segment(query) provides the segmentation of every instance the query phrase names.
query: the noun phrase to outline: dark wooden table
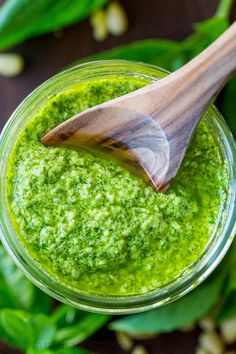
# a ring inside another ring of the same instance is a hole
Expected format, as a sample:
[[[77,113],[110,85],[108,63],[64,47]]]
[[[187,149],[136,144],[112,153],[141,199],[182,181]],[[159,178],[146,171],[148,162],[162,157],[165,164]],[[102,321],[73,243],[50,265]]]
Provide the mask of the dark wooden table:
[[[193,23],[210,17],[214,13],[219,0],[123,0],[122,2],[128,13],[130,29],[124,36],[117,38],[111,37],[102,43],[97,43],[92,37],[92,32],[88,20],[65,29],[61,38],[51,34],[29,40],[11,50],[22,54],[26,60],[26,68],[23,74],[18,77],[9,79],[0,77],[0,126],[1,128],[12,112],[26,95],[42,82],[79,58],[88,56],[97,52],[111,48],[117,45],[144,38],[156,38],[161,37],[180,40],[191,33],[191,27]],[[197,341],[198,329],[190,333],[175,332],[171,334],[158,336],[155,340],[147,341],[144,344],[150,354],[194,354]],[[123,354],[115,341],[114,335],[106,330],[101,330],[92,338],[85,343],[85,347],[101,354]],[[2,345],[0,349],[0,353],[8,354],[18,353]]]

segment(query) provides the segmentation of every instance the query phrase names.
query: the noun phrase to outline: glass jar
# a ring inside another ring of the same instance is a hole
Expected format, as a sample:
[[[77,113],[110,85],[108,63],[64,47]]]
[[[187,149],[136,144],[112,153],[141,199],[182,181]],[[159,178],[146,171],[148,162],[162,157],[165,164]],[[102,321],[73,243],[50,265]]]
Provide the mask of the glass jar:
[[[168,285],[145,294],[133,296],[96,296],[83,293],[78,290],[70,288],[64,284],[60,283],[43,269],[39,265],[27,252],[20,242],[11,221],[6,196],[6,176],[9,156],[17,136],[24,125],[46,102],[48,98],[78,84],[94,78],[103,78],[116,75],[122,77],[135,77],[153,82],[166,76],[169,73],[157,67],[141,63],[116,60],[108,60],[89,63],[77,66],[63,72],[53,77],[41,85],[26,98],[11,116],[2,132],[0,139],[0,164],[1,174],[0,197],[1,202],[0,221],[2,242],[19,267],[34,284],[53,297],[67,304],[87,310],[96,312],[117,314],[132,313],[153,309],[177,299],[192,290],[199,284],[216,268],[228,249],[234,237],[236,212],[235,205],[236,150],[234,140],[223,118],[214,106],[210,107],[204,117],[221,149],[222,157],[229,163],[229,175],[227,196],[224,207],[224,213],[216,231],[198,260],[188,268],[180,278]]]

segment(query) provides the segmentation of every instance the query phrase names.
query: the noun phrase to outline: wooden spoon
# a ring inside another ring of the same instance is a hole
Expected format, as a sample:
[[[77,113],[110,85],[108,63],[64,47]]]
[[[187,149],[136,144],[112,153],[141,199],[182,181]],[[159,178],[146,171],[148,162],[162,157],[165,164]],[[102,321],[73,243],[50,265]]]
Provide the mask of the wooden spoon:
[[[84,111],[54,128],[42,138],[42,144],[56,146],[63,146],[75,149],[84,148],[97,154],[109,152],[111,157],[115,157],[138,176],[140,176],[158,191],[165,191],[178,171],[192,136],[199,121],[215,95],[223,86],[236,68],[236,21],[226,32],[209,47],[187,64],[167,77],[134,92]]]

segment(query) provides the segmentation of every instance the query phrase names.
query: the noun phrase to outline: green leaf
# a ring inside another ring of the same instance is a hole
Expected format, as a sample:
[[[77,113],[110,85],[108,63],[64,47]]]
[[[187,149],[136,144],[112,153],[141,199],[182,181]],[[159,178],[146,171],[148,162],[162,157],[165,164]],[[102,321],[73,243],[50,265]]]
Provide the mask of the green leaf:
[[[227,278],[226,284],[225,284],[222,298],[220,302],[220,307],[219,305],[216,320],[217,322],[221,322],[236,315],[236,242],[234,241],[228,253],[229,262]]]
[[[214,17],[202,22],[198,23],[193,26],[194,34],[185,39],[180,45],[182,50],[185,54],[185,58],[186,62],[190,60],[201,52],[214,41],[227,29],[229,25],[229,21],[224,18],[218,18]]]
[[[92,354],[92,353],[84,349],[78,348],[64,348],[60,349],[54,352],[56,354]]]
[[[229,26],[229,21],[225,18],[219,17],[215,17],[208,20],[198,23],[194,25],[195,32],[201,34],[204,38],[208,37],[209,44],[218,38]]]
[[[8,342],[11,345],[15,346],[20,349],[24,351],[33,344],[33,329],[31,323],[30,315],[26,313],[20,311],[14,310],[6,310],[8,309],[0,311],[0,334],[1,338]]]
[[[103,6],[108,0],[62,0],[58,1],[44,0],[7,0],[0,8],[0,50],[6,49],[23,41],[28,38],[41,34],[53,31],[64,27],[75,22],[80,21],[88,16],[93,12]]]
[[[26,307],[30,310],[31,313],[42,313],[46,315],[49,315],[52,309],[52,305],[53,299],[48,295],[35,286],[34,285],[33,292],[33,299],[32,303],[30,307]]]
[[[116,331],[121,331],[130,334],[153,334],[173,331],[183,326],[188,325],[198,320],[203,316],[207,314],[212,307],[216,304],[219,298],[226,275],[225,269],[221,269],[214,273],[211,278],[196,289],[181,299],[155,310],[139,314],[125,317],[111,323],[109,328]]]
[[[111,317],[107,315],[102,315],[91,313],[76,309],[67,305],[62,304],[55,310],[51,318],[52,322],[56,325],[58,329],[55,336],[54,345],[61,345],[69,347],[78,344],[90,336],[103,326],[108,320]]]
[[[149,39],[137,41],[128,44],[122,45],[110,50],[96,54],[92,56],[80,59],[72,64],[75,65],[90,61],[98,60],[117,59],[121,59],[135,61],[139,61],[159,66],[171,71],[176,70],[199,53],[215,40],[219,35],[223,33],[230,23],[224,18],[214,18],[194,25],[195,33],[182,42],[178,42],[160,39]]]
[[[152,64],[163,67],[170,70],[178,67],[183,64],[182,57],[182,52],[178,42],[166,40],[150,39],[133,42],[129,44],[122,45],[113,49],[76,61],[73,65],[85,62],[97,60],[110,59],[121,59],[128,60],[139,61]],[[178,62],[178,64],[176,65],[173,64]]]
[[[5,309],[0,311],[0,337],[10,344],[25,351],[29,348],[33,348],[36,350],[40,350],[48,348],[53,342],[54,337],[56,329],[55,325],[51,322],[50,318],[42,314],[33,314],[22,311],[16,310]]]
[[[50,349],[39,351],[36,350],[32,348],[28,349],[26,354],[92,354],[92,353],[84,349],[78,348],[67,348],[55,349],[57,350]]]
[[[222,112],[228,123],[234,135],[236,136],[236,76],[229,81],[224,91],[223,97],[222,108]]]
[[[225,299],[224,299],[218,314],[216,320],[219,324],[220,323],[235,316],[236,316],[236,290],[232,290],[234,291],[231,291]]]
[[[216,12],[215,17],[224,18],[229,18],[232,6],[233,6],[234,0],[221,0],[219,3],[219,5]]]
[[[0,308],[12,308],[25,310],[29,310],[32,312],[38,312],[49,313],[51,306],[51,298],[36,287],[30,282],[16,266],[10,256],[6,252],[4,248],[0,244]]]
[[[14,308],[15,306],[15,301],[13,296],[12,298],[12,294],[6,286],[5,281],[1,273],[0,276],[0,309],[3,308]]]
[[[76,323],[72,325],[66,326],[59,329],[58,330],[55,336],[54,343],[57,345],[62,345],[66,347],[71,347],[76,345],[80,343],[93,334],[99,329],[107,322],[110,317],[109,315],[105,315],[85,312],[78,310],[78,319],[76,319]]]
[[[48,316],[41,314],[37,314],[39,315],[32,314],[31,319],[31,323],[34,333],[34,340],[33,345],[36,349],[40,349],[41,350],[47,348],[53,343],[55,334],[56,332],[56,327]]]
[[[236,241],[234,241],[230,249],[228,254],[229,260],[229,265],[228,280],[228,284],[225,290],[226,293],[230,293],[233,289],[233,291],[235,290],[236,292]]]
[[[34,294],[34,287],[32,284],[15,265],[2,246],[0,246],[0,272],[4,286],[6,290],[11,301],[10,306],[4,306],[7,307],[16,308],[20,308],[24,309],[28,308],[32,305]]]
[[[83,319],[84,314],[88,314],[86,312],[77,309],[68,305],[66,305],[62,304],[58,306],[54,312],[51,317],[52,321],[56,324],[57,328],[60,328],[65,327],[69,325],[77,323],[82,317]]]

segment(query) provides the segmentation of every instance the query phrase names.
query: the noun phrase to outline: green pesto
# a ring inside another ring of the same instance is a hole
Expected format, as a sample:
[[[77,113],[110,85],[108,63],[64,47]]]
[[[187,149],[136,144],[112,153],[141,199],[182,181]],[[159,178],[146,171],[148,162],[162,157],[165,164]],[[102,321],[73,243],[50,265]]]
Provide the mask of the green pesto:
[[[10,157],[7,180],[8,201],[12,220],[22,243],[29,253],[40,265],[45,270],[58,280],[84,292],[105,295],[124,295],[144,293],[157,288],[162,287],[180,277],[183,272],[196,261],[205,248],[215,229],[222,205],[225,198],[226,169],[221,159],[219,149],[205,121],[201,121],[181,168],[173,184],[166,194],[156,193],[142,181],[132,175],[114,162],[96,157],[84,151],[77,151],[61,148],[46,148],[39,141],[42,136],[53,127],[77,113],[102,102],[124,94],[143,86],[146,82],[131,78],[114,77],[107,79],[96,79],[50,98],[43,108],[26,124],[18,138]]]

